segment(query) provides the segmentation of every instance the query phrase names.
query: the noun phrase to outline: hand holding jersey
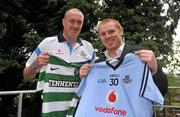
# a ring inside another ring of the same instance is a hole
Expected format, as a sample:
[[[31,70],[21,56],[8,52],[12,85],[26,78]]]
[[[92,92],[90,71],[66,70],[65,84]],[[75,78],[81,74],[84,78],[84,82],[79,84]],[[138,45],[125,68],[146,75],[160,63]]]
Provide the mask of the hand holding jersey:
[[[36,59],[35,61],[34,61],[38,69],[39,69],[48,64],[50,54],[47,52],[42,52]]]
[[[81,74],[79,75],[81,79],[85,77],[86,77],[92,66],[91,64],[84,64],[80,69],[79,73]]]
[[[141,60],[147,63],[153,74],[155,74],[157,71],[157,66],[158,68],[157,61],[157,60],[153,52],[154,51],[148,50],[138,50],[140,51],[135,51],[135,53],[139,56]]]

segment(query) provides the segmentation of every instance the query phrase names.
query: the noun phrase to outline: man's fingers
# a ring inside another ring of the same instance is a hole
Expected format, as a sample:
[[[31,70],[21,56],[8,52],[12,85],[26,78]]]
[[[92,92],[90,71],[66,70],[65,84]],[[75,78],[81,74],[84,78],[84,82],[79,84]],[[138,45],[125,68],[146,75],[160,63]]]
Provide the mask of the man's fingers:
[[[80,69],[80,76],[81,78],[87,76],[87,75],[89,72],[92,66],[91,64],[84,64]]]

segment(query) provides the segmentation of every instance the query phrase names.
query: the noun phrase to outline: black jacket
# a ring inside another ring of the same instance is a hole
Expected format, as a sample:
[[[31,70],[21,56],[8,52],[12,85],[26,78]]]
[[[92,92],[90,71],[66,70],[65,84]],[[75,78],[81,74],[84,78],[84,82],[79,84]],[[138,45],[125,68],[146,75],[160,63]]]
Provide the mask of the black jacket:
[[[156,74],[153,75],[153,79],[158,88],[163,96],[167,93],[168,88],[168,84],[167,79],[165,74],[162,70],[162,69],[158,63],[158,68]],[[121,61],[119,62],[122,62],[126,54],[129,53],[142,49],[143,48],[137,47],[139,46],[134,46],[125,44],[125,46],[123,50],[122,54],[120,58],[117,58]],[[95,61],[96,63],[101,61],[105,61],[106,59],[105,55],[103,53],[103,56],[99,58],[99,59]]]

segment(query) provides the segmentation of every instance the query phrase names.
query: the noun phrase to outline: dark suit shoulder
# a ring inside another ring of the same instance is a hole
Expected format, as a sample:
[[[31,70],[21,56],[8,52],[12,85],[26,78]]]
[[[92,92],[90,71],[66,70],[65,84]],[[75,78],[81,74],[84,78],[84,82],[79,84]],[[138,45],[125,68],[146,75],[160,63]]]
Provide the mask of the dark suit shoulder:
[[[103,55],[94,62],[96,63],[101,62],[106,60],[106,59],[105,55]]]
[[[139,47],[134,45],[130,45],[126,44],[123,50],[123,52],[128,53],[136,51],[141,49],[143,49]]]

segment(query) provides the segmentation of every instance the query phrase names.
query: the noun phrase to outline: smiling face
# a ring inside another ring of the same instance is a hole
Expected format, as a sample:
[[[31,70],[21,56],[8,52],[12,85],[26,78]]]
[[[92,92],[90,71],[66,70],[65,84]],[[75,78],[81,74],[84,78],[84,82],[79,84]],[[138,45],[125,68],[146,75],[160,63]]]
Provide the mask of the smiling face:
[[[84,14],[83,16],[82,12],[77,9],[69,9],[71,10],[67,11],[64,17],[62,22],[64,27],[63,32],[64,37],[67,39],[74,40],[74,39],[76,40],[80,33],[82,28],[84,19]]]
[[[106,20],[108,21],[103,21],[99,24],[98,29],[98,33],[102,43],[109,52],[113,52],[117,50],[122,44],[123,40],[122,38],[123,34],[123,30],[118,22],[118,25],[116,20],[116,22],[113,21],[115,20]]]

